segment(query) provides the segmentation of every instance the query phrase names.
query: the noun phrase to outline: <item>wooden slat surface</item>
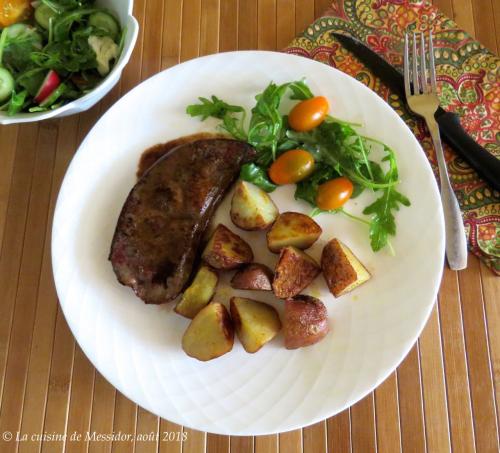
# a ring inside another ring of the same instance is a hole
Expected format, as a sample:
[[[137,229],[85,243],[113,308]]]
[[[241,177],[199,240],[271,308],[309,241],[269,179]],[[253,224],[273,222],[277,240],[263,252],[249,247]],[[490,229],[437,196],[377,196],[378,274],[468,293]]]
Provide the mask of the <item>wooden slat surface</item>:
[[[351,407],[351,434],[352,450],[353,452],[366,453],[376,452],[377,446],[375,423],[374,395],[372,393]]]
[[[401,447],[401,439],[398,395],[397,386],[397,374],[394,373],[375,390],[375,415],[377,443],[378,451],[384,452],[387,451],[399,451]]]
[[[142,26],[136,48],[118,86],[98,105],[81,115],[42,123],[0,128],[0,436],[5,432],[29,436],[43,432],[69,435],[66,440],[46,442],[36,439],[18,443],[0,440],[0,452],[63,452],[263,453],[430,452],[497,452],[500,396],[500,280],[473,256],[467,270],[458,273],[445,269],[437,304],[419,340],[403,363],[383,384],[357,404],[334,417],[297,431],[262,437],[228,437],[199,432],[161,419],[138,407],[118,392],[96,371],[76,344],[58,305],[51,273],[50,240],[53,209],[64,173],[77,147],[97,119],[120,97],[140,82],[161,70],[200,55],[242,49],[281,49],[328,6],[328,0],[136,0],[133,13]],[[433,0],[435,4],[493,51],[500,50],[500,2],[496,0]],[[97,441],[86,436],[87,432],[99,434],[118,432],[130,435],[130,439]],[[70,436],[74,433],[81,436],[80,442]]]

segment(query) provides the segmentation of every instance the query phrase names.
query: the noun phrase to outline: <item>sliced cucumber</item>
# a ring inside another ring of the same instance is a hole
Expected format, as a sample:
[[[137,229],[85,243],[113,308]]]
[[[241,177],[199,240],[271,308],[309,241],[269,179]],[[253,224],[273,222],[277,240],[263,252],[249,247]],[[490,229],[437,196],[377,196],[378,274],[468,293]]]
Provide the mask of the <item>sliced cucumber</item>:
[[[10,25],[7,29],[7,36],[10,38],[15,38],[30,32],[31,28],[33,28],[28,25],[23,23],[15,23],[17,24]]]
[[[7,36],[11,39],[23,37],[27,37],[32,38],[33,46],[40,49],[42,46],[42,38],[41,34],[37,31],[35,27],[22,23],[18,23],[12,25],[7,28]]]
[[[89,25],[103,31],[107,34],[114,39],[118,35],[120,28],[118,23],[116,19],[111,15],[102,11],[98,11],[89,16]]]
[[[35,9],[34,16],[37,23],[42,27],[47,30],[50,28],[50,20],[55,19],[58,15],[58,13],[48,6],[46,4],[42,3]]]
[[[7,100],[11,96],[14,89],[15,84],[14,79],[10,72],[4,68],[0,67],[0,102]]]

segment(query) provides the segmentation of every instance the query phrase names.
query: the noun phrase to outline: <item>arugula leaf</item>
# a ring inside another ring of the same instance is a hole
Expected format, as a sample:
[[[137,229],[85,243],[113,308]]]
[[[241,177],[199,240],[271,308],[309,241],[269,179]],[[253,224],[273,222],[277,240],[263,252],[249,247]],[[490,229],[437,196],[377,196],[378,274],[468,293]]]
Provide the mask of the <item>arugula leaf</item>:
[[[39,67],[47,69],[53,69],[62,75],[66,75],[93,68],[97,66],[95,53],[90,47],[87,40],[80,36],[72,41],[58,42],[49,43],[41,52],[31,52],[31,60]]]
[[[265,170],[257,165],[253,163],[247,163],[242,166],[240,173],[240,178],[245,181],[252,183],[267,192],[272,192],[278,187],[270,181]]]
[[[23,107],[28,94],[27,90],[24,90],[19,93],[13,93],[7,108],[7,112],[8,116],[11,116],[17,114]]]
[[[15,24],[3,29],[2,36],[4,34],[1,54],[3,55],[1,61],[3,65],[13,73],[20,71],[25,71],[33,66],[32,62],[29,56],[32,51],[41,49],[42,45],[42,37],[35,28],[24,24]]]
[[[361,185],[357,183],[353,183],[353,191],[350,198],[353,199],[357,198],[359,196],[364,192],[365,189],[366,188]]]
[[[72,32],[71,39],[63,41],[54,40],[46,45],[41,52],[31,52],[31,59],[38,67],[42,67],[46,69],[55,69],[59,74],[65,75],[96,69],[98,65],[96,57],[96,53],[89,43],[90,36],[100,36],[103,34],[88,26],[82,26]]]
[[[370,226],[370,232],[371,246],[374,251],[382,249],[388,242],[389,235],[395,236],[396,232],[396,225],[394,216],[391,210],[399,210],[399,204],[409,207],[411,202],[403,195],[394,189],[389,188],[385,190],[383,195],[370,205],[363,210],[363,214],[368,215],[373,214]]]
[[[378,198],[375,202],[368,206],[363,210],[363,214],[368,215],[372,215],[370,226],[370,232],[371,246],[374,251],[378,251],[388,244],[389,236],[395,236],[396,232],[396,225],[393,210],[399,210],[399,205],[408,206],[411,204],[408,198],[396,190],[393,186],[384,189],[382,196]],[[396,161],[393,151],[385,146],[388,155],[383,159],[389,162],[389,169],[385,176],[386,181],[392,181],[397,180],[398,176]]]
[[[65,12],[56,17],[54,21],[53,28],[53,40],[56,42],[64,42],[71,41],[70,33],[75,24],[81,24],[87,17],[96,12],[101,11],[96,8],[86,8],[84,9],[77,9]]]
[[[192,116],[200,116],[202,120],[212,117],[222,120],[221,127],[236,138],[247,141],[258,151],[257,163],[262,166],[267,167],[277,156],[281,152],[292,148],[296,145],[295,141],[289,139],[286,135],[288,122],[287,117],[282,115],[279,110],[281,102],[287,90],[291,90],[291,99],[304,100],[314,96],[305,82],[302,80],[278,85],[271,81],[264,91],[256,96],[256,103],[251,112],[252,114],[247,135],[243,129],[244,117],[244,111],[242,107],[228,104],[213,95],[210,100],[205,98],[199,98],[202,104],[195,104],[187,106],[187,113]],[[243,114],[241,118],[237,116],[238,112]]]
[[[280,104],[288,88],[292,91],[291,99],[298,100],[305,100],[313,97],[312,92],[303,80],[278,85],[273,82],[270,83],[262,93],[256,96],[257,103],[253,109],[248,134],[248,142],[258,150],[259,154],[257,160],[260,165],[267,166],[276,159],[279,151],[290,149],[290,140],[286,137],[287,116],[283,116],[279,111]]]
[[[287,133],[288,138],[296,141],[305,146],[308,150],[312,152],[316,160],[324,163],[332,167],[340,174],[349,178],[352,182],[367,188],[376,189],[380,189],[397,184],[398,181],[374,180],[373,169],[377,166],[369,162],[366,157],[366,150],[362,151],[358,142],[359,134],[349,125],[332,122],[325,122],[311,131],[307,132],[297,132],[289,130]],[[377,176],[380,177],[380,173],[376,171]]]
[[[223,119],[226,114],[230,112],[235,113],[240,113],[245,111],[241,106],[236,106],[228,104],[217,97],[213,95],[210,100],[202,97],[198,98],[201,102],[201,104],[193,104],[188,106],[186,110],[189,115],[193,117],[200,116],[202,121],[210,117],[221,119]]]
[[[41,2],[48,6],[55,11],[59,13],[65,11],[92,5],[95,3],[95,0],[41,0]]]
[[[324,164],[318,163],[314,172],[306,179],[297,183],[294,197],[296,200],[301,199],[316,207],[316,198],[319,185],[329,180],[340,176],[340,174],[333,168]]]
[[[246,141],[247,139],[247,135],[243,128],[243,124],[245,116],[245,110],[241,107],[228,104],[215,96],[211,96],[211,100],[201,97],[199,99],[202,104],[194,104],[190,105],[186,108],[186,112],[193,117],[200,116],[202,121],[210,117],[216,118],[222,120],[222,124],[221,127],[235,138]],[[242,114],[241,118],[235,115],[241,113]]]
[[[18,75],[16,82],[17,85],[27,90],[30,96],[35,96],[44,80],[46,75],[46,71],[44,68],[36,67],[37,68],[30,69]]]
[[[320,214],[324,213],[331,214],[335,214],[339,213],[342,214],[350,219],[369,226],[370,222],[362,218],[352,214],[348,212],[342,207],[339,208],[334,210],[323,210],[317,207],[316,207],[310,212],[310,217],[314,217]]]
[[[276,159],[278,144],[284,122],[283,117],[279,111],[279,106],[289,84],[277,85],[272,81],[264,91],[256,96],[257,103],[251,111],[252,115],[248,133],[248,142],[258,150],[259,154],[257,160],[260,164],[266,166]]]
[[[302,81],[297,81],[289,83],[288,87],[292,90],[292,94],[289,99],[296,100],[306,100],[314,97],[313,93],[307,85],[304,80],[300,80]]]

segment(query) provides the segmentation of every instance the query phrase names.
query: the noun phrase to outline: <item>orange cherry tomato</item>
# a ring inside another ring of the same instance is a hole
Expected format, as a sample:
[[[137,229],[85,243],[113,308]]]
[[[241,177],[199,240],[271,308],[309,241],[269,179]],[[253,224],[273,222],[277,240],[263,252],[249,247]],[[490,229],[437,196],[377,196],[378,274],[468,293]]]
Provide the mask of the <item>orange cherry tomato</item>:
[[[6,27],[10,25],[21,21],[27,18],[31,10],[31,0],[0,0],[0,28]]]
[[[339,177],[326,182],[319,186],[316,201],[318,207],[323,210],[334,210],[340,208],[348,201],[352,194],[353,190],[353,184],[347,177]]]
[[[280,155],[272,164],[268,171],[270,179],[276,184],[281,185],[295,183],[309,176],[314,171],[314,158],[309,152],[301,149],[294,149],[286,152]]]
[[[319,96],[298,103],[291,111],[288,118],[289,125],[296,131],[305,132],[313,129],[323,122],[329,110],[329,105],[328,101],[325,97]]]

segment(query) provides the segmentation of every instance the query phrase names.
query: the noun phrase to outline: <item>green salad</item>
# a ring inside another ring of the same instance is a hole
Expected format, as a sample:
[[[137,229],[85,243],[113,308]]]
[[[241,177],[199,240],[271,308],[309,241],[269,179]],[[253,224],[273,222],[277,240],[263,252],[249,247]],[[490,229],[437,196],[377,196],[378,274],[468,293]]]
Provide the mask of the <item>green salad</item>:
[[[34,9],[32,16],[27,21],[11,25],[2,29],[0,33],[0,110],[12,115],[22,112],[38,112],[52,110],[82,96],[90,91],[105,78],[120,55],[124,34],[116,17],[108,10],[95,6],[94,0],[41,0],[33,3]]]
[[[360,125],[334,118],[328,114],[329,107],[327,98],[314,95],[304,81],[296,81],[278,85],[271,82],[264,91],[256,96],[256,103],[250,113],[250,124],[246,127],[246,113],[243,107],[229,104],[213,95],[210,99],[199,97],[200,103],[187,106],[187,114],[204,120],[210,117],[220,120],[220,128],[235,138],[247,142],[257,150],[256,161],[242,166],[240,177],[271,193],[279,184],[296,184],[295,198],[307,201],[313,208],[311,215],[323,213],[339,213],[367,225],[372,249],[378,251],[387,246],[392,250],[389,237],[396,235],[396,225],[394,213],[402,206],[411,206],[408,198],[398,191],[399,178],[395,152],[385,144],[361,134],[357,129]],[[367,189],[375,194],[375,199],[363,209],[363,217],[352,215],[345,208],[345,204],[349,199],[357,197]],[[280,103],[288,92],[291,99],[299,101],[286,115],[280,109]]]

